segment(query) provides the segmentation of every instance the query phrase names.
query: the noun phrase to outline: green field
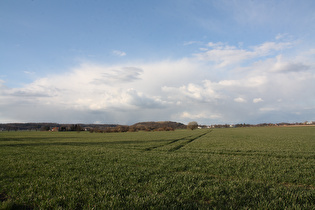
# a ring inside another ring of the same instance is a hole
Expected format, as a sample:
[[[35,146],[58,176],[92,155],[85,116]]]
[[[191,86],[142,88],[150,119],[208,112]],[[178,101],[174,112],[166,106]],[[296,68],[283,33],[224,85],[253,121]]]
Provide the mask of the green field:
[[[315,127],[263,127],[261,128],[233,128],[227,129],[181,130],[165,132],[110,133],[68,132],[0,132],[0,209],[109,209],[189,209],[193,208],[208,209],[315,209]]]

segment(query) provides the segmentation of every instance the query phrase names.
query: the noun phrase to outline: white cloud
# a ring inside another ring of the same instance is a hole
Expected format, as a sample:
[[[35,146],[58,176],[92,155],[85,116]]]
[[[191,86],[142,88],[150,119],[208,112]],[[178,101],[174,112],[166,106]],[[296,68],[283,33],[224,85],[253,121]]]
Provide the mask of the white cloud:
[[[279,40],[284,38],[288,36],[288,34],[286,33],[282,34],[280,33],[275,37],[277,41],[278,40]]]
[[[94,81],[92,82],[103,83],[107,84],[111,83],[132,82],[135,80],[139,80],[141,78],[139,78],[143,71],[141,68],[133,67],[119,67],[117,68],[113,67],[115,68],[108,70],[110,71],[99,72],[99,78],[94,79]]]
[[[236,102],[241,103],[245,103],[246,101],[247,100],[241,97],[238,97],[233,100]]]
[[[179,114],[179,116],[180,119],[197,119],[195,120],[202,119],[220,119],[222,116],[218,114],[213,114],[205,112],[196,113],[192,113],[185,111]]]
[[[190,101],[198,101],[204,103],[214,101],[222,97],[217,91],[219,87],[216,83],[212,83],[212,82],[208,80],[203,80],[205,81],[200,81],[200,84],[196,84],[190,83],[186,85],[183,85],[179,87],[170,87],[166,86],[162,87],[162,91],[166,93],[168,95],[170,95],[169,99],[176,99],[177,103],[180,102],[181,104]]]
[[[128,55],[124,52],[119,50],[114,50],[112,51],[113,55],[114,55],[122,57]]]
[[[208,51],[208,48],[199,48],[200,51]]]
[[[260,111],[264,112],[277,111],[278,109],[279,108],[271,107],[263,107],[259,109]]]
[[[269,54],[274,51],[279,51],[292,47],[293,44],[289,42],[277,42],[279,43],[273,42],[266,42],[258,46],[254,46],[253,49],[255,50],[252,52],[258,56],[264,56]]]
[[[261,98],[254,98],[253,101],[253,103],[256,103],[263,102],[263,99]]]
[[[223,43],[208,43],[208,46],[213,48],[213,49],[203,52],[194,55],[200,60],[205,61],[211,61],[216,63],[218,68],[219,67],[224,67],[232,64],[239,63],[249,58],[251,58],[250,57],[252,53],[248,51],[241,49],[237,49],[236,47],[222,44]]]

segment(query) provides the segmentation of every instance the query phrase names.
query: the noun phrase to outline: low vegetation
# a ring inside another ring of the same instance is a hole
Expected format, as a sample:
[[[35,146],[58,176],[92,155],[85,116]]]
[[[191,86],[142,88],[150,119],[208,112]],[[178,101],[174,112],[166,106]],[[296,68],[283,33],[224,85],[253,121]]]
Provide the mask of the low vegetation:
[[[189,209],[193,208],[208,209],[216,208],[221,209],[315,209],[315,127],[260,127],[252,128],[178,130],[171,132],[134,132],[112,133],[68,132],[0,132],[0,209],[147,209],[151,208],[164,209]]]

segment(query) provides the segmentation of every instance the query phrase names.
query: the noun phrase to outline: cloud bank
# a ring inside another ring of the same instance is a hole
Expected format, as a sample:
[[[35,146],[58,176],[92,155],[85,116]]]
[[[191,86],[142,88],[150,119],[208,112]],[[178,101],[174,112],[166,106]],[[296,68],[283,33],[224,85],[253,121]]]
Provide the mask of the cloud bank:
[[[309,49],[304,52],[294,53],[302,56],[290,56],[290,51],[294,50],[297,45],[293,42],[281,42],[281,37],[277,36],[276,41],[263,43],[256,46],[242,48],[224,43],[207,43],[196,53],[191,56],[175,60],[164,60],[157,62],[139,62],[125,64],[109,65],[98,63],[83,63],[63,73],[56,74],[52,73],[36,80],[19,88],[6,87],[4,79],[0,81],[0,110],[0,122],[33,122],[92,123],[96,122],[109,123],[130,124],[141,121],[173,120],[186,123],[192,120],[205,124],[228,123],[252,123],[315,120],[310,118],[315,116],[315,66],[314,61],[315,49]],[[126,56],[124,52],[116,51],[112,53],[120,56]]]

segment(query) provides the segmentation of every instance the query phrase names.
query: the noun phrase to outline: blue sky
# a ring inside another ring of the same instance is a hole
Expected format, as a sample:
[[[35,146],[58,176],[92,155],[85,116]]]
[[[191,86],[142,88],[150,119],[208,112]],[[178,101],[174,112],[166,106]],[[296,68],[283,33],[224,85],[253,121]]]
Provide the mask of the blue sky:
[[[165,1],[147,1],[142,0],[126,1],[55,1],[9,1],[5,0],[0,3],[0,123],[11,122],[107,123],[130,124],[141,121],[171,120],[186,123],[193,120],[203,124],[236,123],[289,122],[315,120],[315,2],[311,0],[265,1],[246,0],[242,1],[169,0]]]

